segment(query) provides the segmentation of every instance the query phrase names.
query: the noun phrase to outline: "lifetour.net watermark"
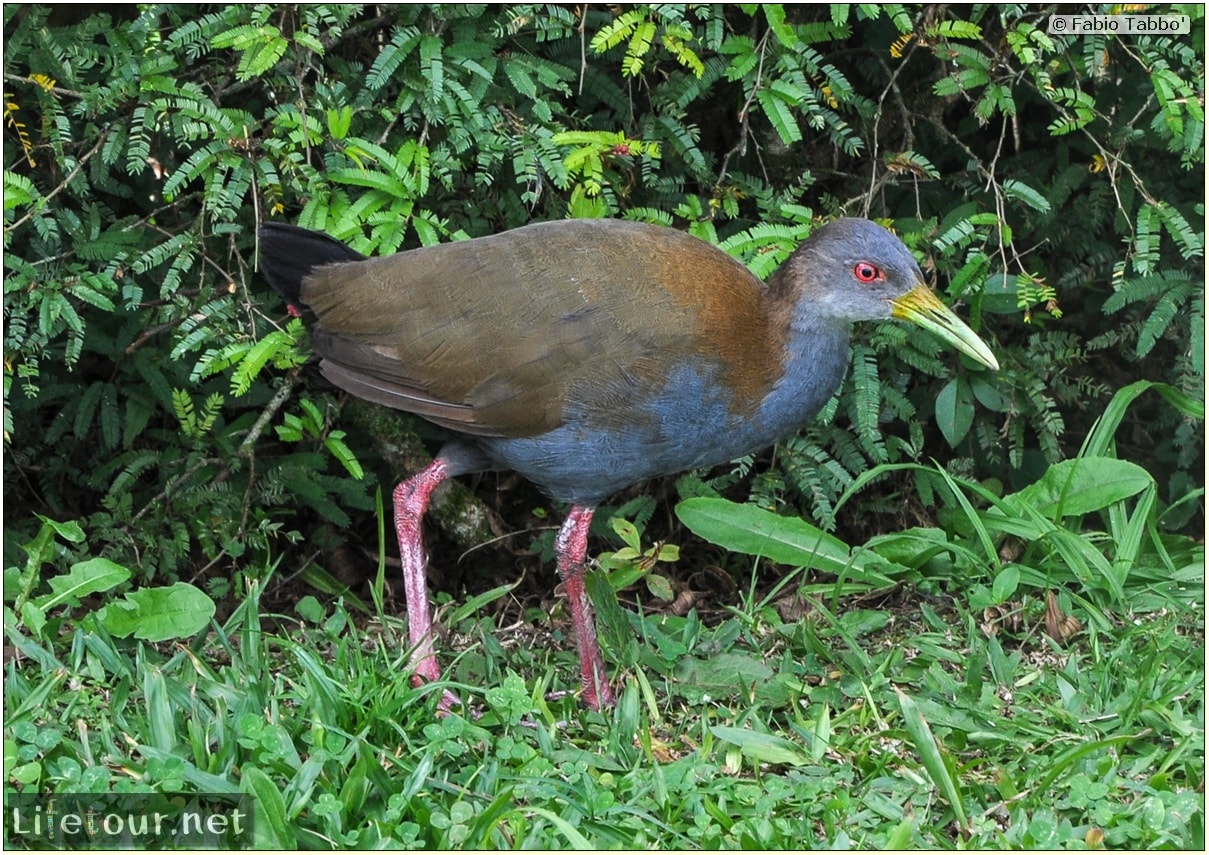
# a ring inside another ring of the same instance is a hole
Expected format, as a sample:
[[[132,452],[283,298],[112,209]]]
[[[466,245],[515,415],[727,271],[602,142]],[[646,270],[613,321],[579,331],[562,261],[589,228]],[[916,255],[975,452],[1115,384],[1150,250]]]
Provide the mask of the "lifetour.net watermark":
[[[25,794],[7,793],[4,798],[4,842],[7,848],[48,849],[245,849],[253,846],[253,805],[251,797],[234,794],[161,794],[83,793]]]

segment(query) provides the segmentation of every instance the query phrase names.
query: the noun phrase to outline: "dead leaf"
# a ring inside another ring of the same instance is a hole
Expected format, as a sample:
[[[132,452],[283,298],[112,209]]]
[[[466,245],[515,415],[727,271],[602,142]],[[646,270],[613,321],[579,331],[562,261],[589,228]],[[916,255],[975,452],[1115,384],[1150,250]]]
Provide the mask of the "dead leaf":
[[[988,637],[997,635],[1001,627],[1010,632],[1015,632],[1020,629],[1022,608],[1019,603],[1009,602],[985,608],[983,614],[983,620],[980,624],[980,628]]]
[[[1081,630],[1082,624],[1076,617],[1064,614],[1059,605],[1057,594],[1051,590],[1047,592],[1047,602],[1045,618],[1046,632],[1053,639],[1063,645],[1072,637]]]
[[[677,595],[675,599],[668,608],[671,613],[677,616],[684,617],[696,604],[697,600],[697,596],[695,592],[688,588],[683,588]]]

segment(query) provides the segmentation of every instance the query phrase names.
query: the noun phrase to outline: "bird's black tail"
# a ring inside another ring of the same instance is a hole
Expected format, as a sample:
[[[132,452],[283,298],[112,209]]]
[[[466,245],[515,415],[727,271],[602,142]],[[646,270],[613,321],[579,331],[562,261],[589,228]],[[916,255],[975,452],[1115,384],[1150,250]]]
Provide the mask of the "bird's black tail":
[[[287,302],[291,307],[300,312],[306,308],[300,301],[301,282],[314,268],[332,263],[364,260],[364,256],[326,234],[286,224],[265,222],[259,228],[260,251],[259,269],[267,281]]]

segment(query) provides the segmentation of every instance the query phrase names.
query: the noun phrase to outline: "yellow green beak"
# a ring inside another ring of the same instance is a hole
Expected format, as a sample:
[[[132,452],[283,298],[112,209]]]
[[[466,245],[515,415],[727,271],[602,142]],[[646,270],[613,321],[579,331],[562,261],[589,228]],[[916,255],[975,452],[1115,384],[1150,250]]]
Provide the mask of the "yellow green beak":
[[[926,285],[920,283],[908,293],[892,302],[892,317],[908,321],[930,332],[992,370],[999,370],[998,362],[985,343],[945,305],[935,295]]]

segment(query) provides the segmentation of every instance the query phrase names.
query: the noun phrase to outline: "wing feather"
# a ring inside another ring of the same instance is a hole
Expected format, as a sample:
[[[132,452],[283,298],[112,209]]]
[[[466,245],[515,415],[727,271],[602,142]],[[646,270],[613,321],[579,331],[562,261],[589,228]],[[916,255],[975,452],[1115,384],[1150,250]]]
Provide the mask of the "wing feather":
[[[711,338],[759,338],[767,321],[760,298],[762,286],[742,265],[702,241],[672,230],[615,219],[541,223],[489,237],[419,249],[395,255],[320,267],[303,281],[301,297],[318,318],[313,337],[323,372],[337,385],[368,400],[412,412],[459,432],[488,436],[532,436],[562,425],[568,407],[610,409],[655,388],[677,358],[719,358],[719,347]],[[761,344],[738,344],[740,363],[746,350],[767,361]],[[702,329],[702,321],[734,327],[728,330]]]

